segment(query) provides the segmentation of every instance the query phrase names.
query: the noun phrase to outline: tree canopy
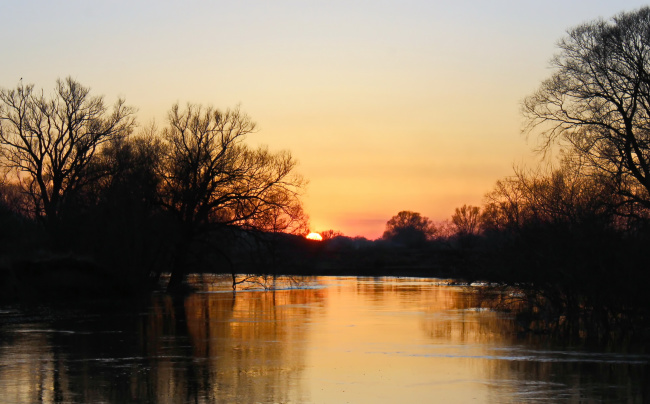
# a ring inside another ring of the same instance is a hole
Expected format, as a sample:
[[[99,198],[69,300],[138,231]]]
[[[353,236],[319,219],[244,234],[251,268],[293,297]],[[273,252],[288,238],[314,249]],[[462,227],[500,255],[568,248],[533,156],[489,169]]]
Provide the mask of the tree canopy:
[[[455,213],[452,217],[452,222],[456,228],[457,233],[461,235],[475,235],[479,231],[480,219],[480,208],[472,205],[464,205],[461,207],[455,209]]]
[[[299,221],[303,219],[302,206],[298,197],[304,184],[302,177],[295,173],[296,162],[288,151],[274,153],[263,147],[252,149],[243,143],[244,137],[255,130],[255,124],[248,116],[237,109],[223,111],[190,104],[182,111],[178,105],[173,106],[169,114],[169,126],[163,130],[162,136],[165,147],[161,201],[166,208],[177,215],[180,220],[194,232],[207,224],[237,225],[245,228],[269,231],[289,231],[301,228]]]
[[[429,218],[423,216],[419,213],[410,211],[401,211],[387,222],[385,231],[383,234],[383,239],[407,246],[411,246],[421,244],[433,238],[436,230],[432,222]]]
[[[113,140],[129,135],[134,125],[133,108],[126,106],[124,100],[119,99],[111,111],[105,106],[103,96],[90,96],[90,89],[70,77],[57,81],[54,93],[51,97],[35,91],[33,85],[19,84],[16,89],[0,89],[0,152],[3,158],[3,166],[14,173],[22,189],[29,197],[31,204],[30,208],[35,215],[50,222],[56,221],[66,200],[71,194],[104,175],[103,171],[91,170],[93,158],[100,147]]]

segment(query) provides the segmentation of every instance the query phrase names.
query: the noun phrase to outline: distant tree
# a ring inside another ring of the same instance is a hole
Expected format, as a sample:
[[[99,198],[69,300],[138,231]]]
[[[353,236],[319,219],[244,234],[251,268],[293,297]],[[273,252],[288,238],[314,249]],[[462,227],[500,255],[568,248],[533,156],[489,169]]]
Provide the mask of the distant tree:
[[[134,125],[133,109],[125,105],[124,100],[119,99],[111,111],[105,106],[103,97],[92,97],[88,88],[69,77],[64,80],[57,80],[55,91],[51,98],[34,91],[34,86],[20,83],[15,90],[0,89],[0,152],[3,157],[0,161],[5,168],[13,172],[22,189],[29,197],[32,213],[51,225],[56,222],[67,199],[77,191],[106,174],[105,172],[91,170],[93,159],[100,148],[109,141],[129,135]]]
[[[516,229],[523,223],[525,214],[524,212],[526,203],[522,194],[519,178],[516,176],[511,176],[497,181],[492,191],[488,192],[485,196],[486,203],[483,207],[481,221],[483,231],[500,231]]]
[[[612,179],[605,176],[584,175],[578,167],[572,166],[565,161],[560,167],[547,171],[517,169],[514,176],[498,181],[493,191],[486,195],[486,203],[480,218],[482,230],[516,230],[533,223],[562,224],[572,226],[596,220],[612,224],[623,223],[616,216],[616,212],[637,217],[646,216],[645,210],[633,205],[625,207],[620,196],[615,191],[616,185],[612,183]]]
[[[435,224],[436,230],[435,237],[442,240],[446,240],[449,239],[457,234],[457,230],[455,225],[449,220],[445,220]]]
[[[547,151],[553,146],[558,144],[574,153],[593,169],[618,181],[620,185],[618,192],[630,200],[650,206],[650,7],[643,7],[636,11],[618,14],[608,21],[598,20],[586,23],[568,31],[568,35],[558,43],[559,53],[551,60],[555,71],[551,77],[542,83],[538,91],[524,100],[523,110],[528,122],[527,131],[540,130],[543,150]]]
[[[469,205],[464,205],[461,207],[455,209],[455,213],[452,217],[452,221],[456,229],[458,235],[473,235],[477,234],[480,226],[480,209],[481,208]]]
[[[4,211],[25,216],[29,213],[28,206],[29,201],[26,200],[25,195],[18,184],[14,181],[6,180],[8,179],[0,176],[0,211]]]
[[[436,231],[435,227],[429,218],[422,216],[418,213],[410,211],[401,211],[387,222],[385,231],[383,235],[383,239],[395,242],[403,245],[412,246],[422,244],[432,239]]]
[[[179,287],[185,277],[190,242],[199,235],[213,230],[217,227],[234,226],[247,230],[279,231],[290,231],[300,229],[304,216],[299,196],[305,181],[295,172],[296,162],[287,151],[272,153],[265,147],[251,149],[243,143],[245,136],[255,131],[255,123],[238,109],[222,111],[189,104],[183,111],[175,104],[169,113],[169,124],[162,134],[166,153],[163,160],[163,176],[160,193],[162,205],[177,217],[182,225],[180,242],[169,288]]]
[[[343,236],[343,233],[340,231],[329,229],[331,230],[327,230],[319,232],[321,236],[323,241],[326,241],[332,239],[336,237]]]

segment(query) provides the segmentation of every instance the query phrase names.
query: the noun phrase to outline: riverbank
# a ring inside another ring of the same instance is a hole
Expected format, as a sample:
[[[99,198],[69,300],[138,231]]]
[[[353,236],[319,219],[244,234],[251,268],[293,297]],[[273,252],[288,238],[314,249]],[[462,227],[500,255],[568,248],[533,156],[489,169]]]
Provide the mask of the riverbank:
[[[0,268],[0,301],[4,302],[21,301],[71,301],[135,295],[146,291],[140,286],[134,285],[131,280],[120,278],[116,272],[100,265],[91,259],[69,255],[51,256],[39,258],[26,258],[16,259],[12,261],[6,260]]]

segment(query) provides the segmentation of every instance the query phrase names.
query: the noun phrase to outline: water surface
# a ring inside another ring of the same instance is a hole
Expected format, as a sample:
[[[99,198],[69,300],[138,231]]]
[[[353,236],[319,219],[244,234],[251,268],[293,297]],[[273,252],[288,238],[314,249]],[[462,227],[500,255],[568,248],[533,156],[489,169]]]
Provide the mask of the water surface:
[[[380,403],[417,402],[476,403],[601,402],[642,403],[648,394],[650,356],[638,351],[615,351],[566,345],[543,337],[519,336],[511,318],[504,314],[480,308],[474,288],[447,285],[437,280],[385,278],[300,278],[297,282],[278,284],[279,290],[248,290],[231,293],[228,278],[207,277],[204,290],[182,298],[157,293],[144,302],[98,302],[81,307],[0,307],[0,403],[82,403],[89,402],[126,403],[130,402],[191,403],[233,402],[238,403]]]

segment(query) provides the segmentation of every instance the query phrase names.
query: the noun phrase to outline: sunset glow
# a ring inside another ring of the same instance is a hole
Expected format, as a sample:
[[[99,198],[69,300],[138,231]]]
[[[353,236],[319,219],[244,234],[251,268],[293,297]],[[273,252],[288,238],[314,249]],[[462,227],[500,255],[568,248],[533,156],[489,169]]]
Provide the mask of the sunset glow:
[[[323,240],[321,235],[318,233],[314,233],[312,232],[306,236],[307,239],[315,241],[321,241]]]
[[[7,18],[0,28],[2,36],[13,40],[3,51],[2,87],[13,88],[21,79],[51,93],[56,79],[69,75],[110,101],[120,96],[137,109],[141,129],[154,120],[159,127],[165,126],[167,113],[172,104],[198,103],[224,109],[238,105],[258,124],[258,130],[245,141],[252,145],[268,145],[271,151],[289,150],[300,163],[297,170],[310,181],[303,200],[313,228],[338,230],[347,236],[381,237],[387,219],[403,209],[414,210],[437,222],[449,219],[455,208],[464,204],[479,205],[496,181],[511,174],[513,165],[539,160],[521,133],[520,101],[548,76],[548,63],[567,27],[645,5],[645,1],[592,2],[587,0],[534,2],[435,2],[417,1],[372,3],[339,1],[281,2],[199,2],[188,5],[175,2],[5,2],[0,9]]]

